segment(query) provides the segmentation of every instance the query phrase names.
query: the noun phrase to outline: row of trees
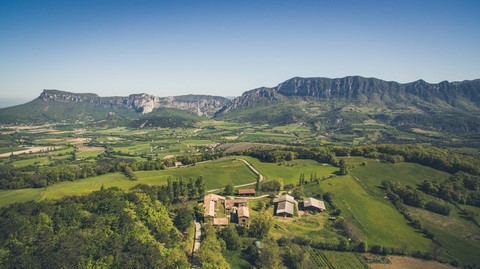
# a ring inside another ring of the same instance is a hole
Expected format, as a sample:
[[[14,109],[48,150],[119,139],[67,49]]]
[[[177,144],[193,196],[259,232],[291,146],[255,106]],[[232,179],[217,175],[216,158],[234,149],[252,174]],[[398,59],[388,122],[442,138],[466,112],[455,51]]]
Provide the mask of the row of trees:
[[[167,185],[150,186],[142,184],[137,185],[132,189],[136,189],[140,190],[148,195],[153,199],[161,201],[164,205],[170,205],[183,202],[200,199],[205,195],[206,191],[206,183],[204,178],[200,176],[196,179],[190,178],[187,180],[181,177],[173,179],[170,176],[167,180]]]
[[[397,203],[404,204],[415,207],[424,208],[427,210],[444,215],[449,216],[451,208],[446,202],[441,202],[433,200],[427,202],[423,197],[420,191],[408,185],[404,186],[402,184],[389,181],[383,181],[382,184],[387,193],[388,198],[395,204]]]

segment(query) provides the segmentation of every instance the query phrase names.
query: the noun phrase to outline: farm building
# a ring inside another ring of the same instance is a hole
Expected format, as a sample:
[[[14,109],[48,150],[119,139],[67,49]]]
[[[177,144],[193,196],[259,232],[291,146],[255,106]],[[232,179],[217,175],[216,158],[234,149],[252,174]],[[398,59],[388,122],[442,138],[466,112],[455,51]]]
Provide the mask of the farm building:
[[[304,198],[303,206],[304,210],[308,210],[314,212],[322,212],[326,210],[325,204],[323,201],[310,197],[305,199]]]
[[[256,190],[254,189],[240,189],[236,192],[238,192],[238,195],[247,196],[255,196],[256,194]]]
[[[181,162],[175,162],[174,165],[176,167],[182,167],[183,165],[183,163]]]
[[[234,208],[235,207],[247,206],[247,200],[245,199],[232,199],[230,200],[226,200],[225,202],[225,206],[227,210],[230,210]]]
[[[275,215],[287,217],[293,217],[294,215],[294,210],[296,203],[293,196],[291,196],[287,194],[279,196],[279,197],[274,199],[275,209]]]
[[[225,204],[225,197],[219,195],[213,194],[209,194],[204,196],[204,200],[203,204],[204,210],[204,217],[214,217],[216,216],[216,212],[218,209],[218,203]]]
[[[249,224],[249,208],[246,206],[242,206],[237,209],[237,216],[238,222],[241,226],[242,225],[248,226]]]
[[[227,227],[229,222],[227,217],[222,217],[220,218],[213,218],[213,226],[216,227]]]

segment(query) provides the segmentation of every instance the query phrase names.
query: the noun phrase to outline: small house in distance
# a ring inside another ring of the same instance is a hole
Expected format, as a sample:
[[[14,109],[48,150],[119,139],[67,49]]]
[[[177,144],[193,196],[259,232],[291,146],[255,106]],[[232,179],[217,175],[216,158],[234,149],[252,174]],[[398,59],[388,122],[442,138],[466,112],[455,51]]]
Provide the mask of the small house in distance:
[[[304,210],[307,210],[313,212],[322,212],[326,210],[325,204],[324,202],[314,198],[310,197],[305,199],[304,198],[303,205]]]
[[[247,196],[255,196],[256,194],[256,190],[254,189],[238,189],[238,195]]]
[[[279,196],[279,197],[274,199],[275,211],[274,210],[276,216],[293,217],[294,215],[294,210],[296,203],[293,196],[291,196],[287,194]]]
[[[175,162],[174,165],[176,167],[180,167],[184,166],[182,162]]]
[[[237,214],[238,224],[246,226],[250,225],[249,224],[249,208],[246,206],[242,206],[237,209]]]

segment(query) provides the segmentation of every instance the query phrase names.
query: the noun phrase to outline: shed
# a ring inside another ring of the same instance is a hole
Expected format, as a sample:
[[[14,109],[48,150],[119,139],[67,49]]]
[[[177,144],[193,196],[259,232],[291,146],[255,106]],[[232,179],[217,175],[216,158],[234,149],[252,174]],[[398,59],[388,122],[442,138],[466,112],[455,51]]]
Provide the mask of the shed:
[[[315,211],[322,212],[326,210],[325,204],[323,201],[310,197],[305,199],[304,198],[303,206],[305,210]]]
[[[238,195],[249,196],[255,196],[256,194],[256,190],[254,189],[239,189],[237,190],[238,194]]]
[[[276,214],[280,216],[289,217],[293,217],[294,213],[294,204],[290,202],[286,201],[282,201],[277,204]]]

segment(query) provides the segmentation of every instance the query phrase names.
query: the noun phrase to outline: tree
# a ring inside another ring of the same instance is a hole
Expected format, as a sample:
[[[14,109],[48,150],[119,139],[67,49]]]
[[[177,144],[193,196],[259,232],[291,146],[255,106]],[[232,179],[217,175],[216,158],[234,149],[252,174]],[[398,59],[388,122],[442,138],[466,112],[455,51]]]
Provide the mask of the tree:
[[[300,186],[298,187],[294,189],[293,188],[292,195],[293,195],[295,199],[299,200],[300,198],[300,200],[304,198],[304,193],[303,188],[304,187]]]
[[[357,251],[363,253],[367,252],[368,250],[368,245],[366,241],[361,241],[357,247]]]
[[[224,189],[224,194],[226,195],[230,195],[234,194],[234,192],[235,188],[234,188],[233,184],[230,183],[226,185]]]
[[[343,159],[342,158],[339,162],[339,165],[340,169],[338,173],[340,174],[338,175],[347,175],[349,172],[348,166],[347,162]]]
[[[257,210],[260,211],[264,210],[266,207],[266,206],[265,202],[261,199],[259,199],[257,203]]]
[[[255,265],[260,268],[266,268],[271,269],[278,268],[280,261],[279,256],[280,258],[280,250],[276,242],[272,240],[264,240],[266,241],[262,242],[262,247],[260,251],[257,256],[257,258],[255,262]]]
[[[185,232],[191,225],[193,221],[194,217],[193,210],[187,207],[182,207],[176,211],[176,214],[174,220],[174,224],[181,232]]]
[[[308,251],[304,251],[299,245],[295,244],[290,244],[286,246],[286,250],[284,253],[284,258],[285,264],[289,268],[299,269],[308,268],[316,268],[317,266],[312,260]]]
[[[251,223],[249,229],[249,234],[253,237],[255,237],[261,239],[266,237],[269,233],[269,232],[273,225],[273,216],[271,216],[266,210],[259,212],[256,216],[252,217]]]
[[[221,230],[220,229],[219,236],[225,241],[227,249],[232,250],[237,250],[240,248],[241,244],[241,239],[234,225],[230,225],[226,228]]]
[[[217,239],[215,231],[213,227],[207,225],[205,231],[205,237],[197,253],[196,257],[199,264],[200,268],[211,269],[226,269],[230,268],[230,266],[221,253],[223,250],[221,242]]]
[[[206,189],[206,185],[205,181],[201,175],[200,177],[195,180],[195,186],[197,190],[198,197],[203,197],[205,195]]]

